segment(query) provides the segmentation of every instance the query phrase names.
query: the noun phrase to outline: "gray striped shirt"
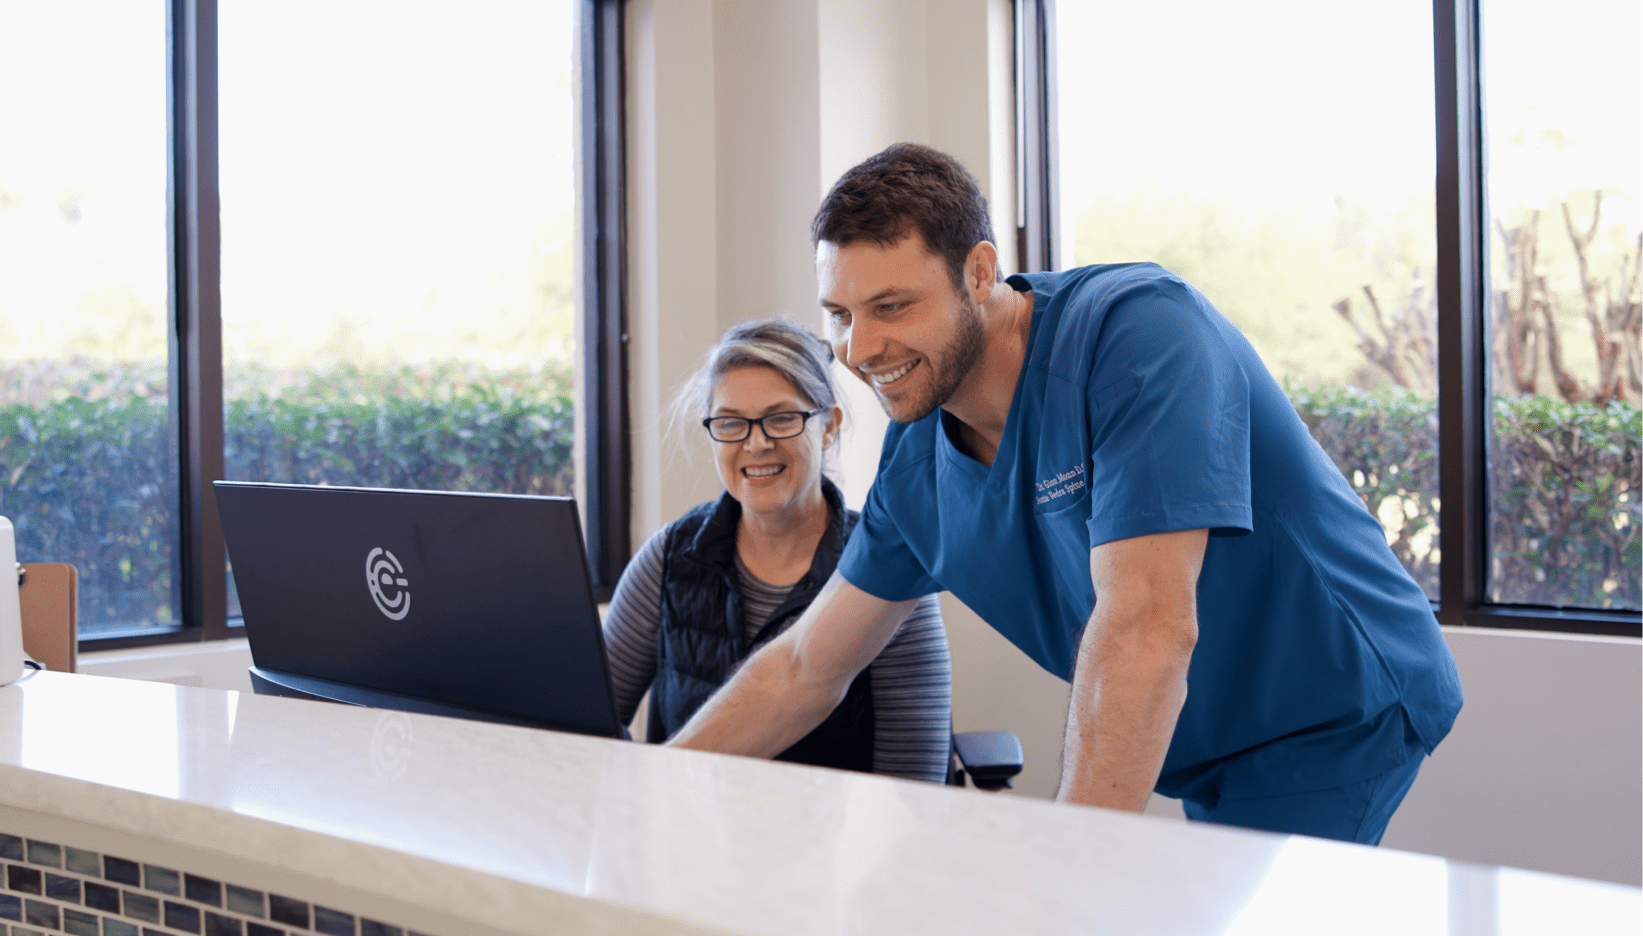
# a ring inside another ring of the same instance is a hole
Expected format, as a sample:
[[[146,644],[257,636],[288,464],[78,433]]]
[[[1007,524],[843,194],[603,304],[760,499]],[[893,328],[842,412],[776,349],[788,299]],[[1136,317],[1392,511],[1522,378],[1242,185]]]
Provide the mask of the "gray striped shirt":
[[[884,650],[868,667],[874,703],[874,773],[940,782],[946,777],[950,743],[951,676],[949,652],[937,595],[921,598]],[[619,714],[625,724],[630,722],[655,676],[657,634],[661,609],[663,550],[670,525],[647,540],[629,563],[615,589],[604,630]],[[753,577],[737,557],[737,568],[743,598],[743,630],[751,639],[791,591],[792,586],[772,586]]]

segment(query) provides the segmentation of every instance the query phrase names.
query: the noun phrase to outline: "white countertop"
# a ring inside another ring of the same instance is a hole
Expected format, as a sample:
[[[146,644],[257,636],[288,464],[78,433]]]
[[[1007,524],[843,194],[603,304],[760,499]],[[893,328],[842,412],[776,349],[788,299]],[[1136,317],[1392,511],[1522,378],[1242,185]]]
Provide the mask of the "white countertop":
[[[255,862],[315,873],[355,890],[428,905],[508,931],[542,930],[518,909],[539,898],[587,905],[581,919],[654,917],[689,932],[797,934],[873,933],[1444,933],[1639,932],[1643,901],[1636,889],[1304,838],[1252,833],[861,775],[526,729],[127,680],[40,672],[0,692],[0,805]],[[453,878],[428,869],[467,869]]]

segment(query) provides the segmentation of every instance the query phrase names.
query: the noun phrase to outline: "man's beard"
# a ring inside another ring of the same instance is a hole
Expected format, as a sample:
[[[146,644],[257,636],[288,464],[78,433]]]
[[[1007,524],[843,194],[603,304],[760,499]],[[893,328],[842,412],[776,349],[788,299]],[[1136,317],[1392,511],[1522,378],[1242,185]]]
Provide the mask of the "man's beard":
[[[918,399],[905,401],[898,408],[903,411],[898,414],[885,396],[879,395],[881,405],[892,420],[902,423],[911,423],[919,421],[947,402],[977,363],[986,345],[986,332],[978,306],[965,303],[959,316],[957,332],[940,354],[938,360],[925,359],[930,371],[926,392]]]

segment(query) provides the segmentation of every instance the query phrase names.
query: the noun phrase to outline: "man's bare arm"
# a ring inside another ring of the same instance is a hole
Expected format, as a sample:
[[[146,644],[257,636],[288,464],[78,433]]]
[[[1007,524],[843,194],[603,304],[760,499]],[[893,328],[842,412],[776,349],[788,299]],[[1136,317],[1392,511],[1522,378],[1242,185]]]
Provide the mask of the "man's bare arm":
[[[1143,809],[1157,780],[1186,695],[1188,670],[1197,638],[1196,585],[1207,542],[1206,529],[1144,536],[1105,544],[1091,551],[1091,572],[1098,600],[1079,645],[1064,750],[1060,801],[1138,811]]]
[[[855,587],[835,571],[807,610],[792,627],[750,657],[725,686],[715,693],[668,743],[688,748],[769,758],[781,753],[820,724],[841,702],[853,679],[884,649],[917,601],[887,602]]]

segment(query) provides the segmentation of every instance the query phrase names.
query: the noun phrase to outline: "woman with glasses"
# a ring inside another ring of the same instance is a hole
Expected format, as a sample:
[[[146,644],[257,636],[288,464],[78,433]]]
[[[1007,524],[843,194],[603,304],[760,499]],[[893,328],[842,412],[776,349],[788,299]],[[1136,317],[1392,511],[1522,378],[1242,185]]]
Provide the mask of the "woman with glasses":
[[[829,369],[831,349],[807,331],[783,320],[763,320],[736,325],[723,336],[675,401],[675,408],[702,424],[724,494],[692,509],[650,538],[631,560],[616,587],[604,630],[621,718],[630,723],[642,696],[649,689],[648,741],[662,742],[678,730],[748,657],[798,619],[828,579],[858,518],[823,472],[825,454],[837,439],[843,415]],[[950,743],[950,661],[936,595],[923,598],[888,645],[851,685],[843,700],[822,724],[777,759],[941,782],[946,778]]]

